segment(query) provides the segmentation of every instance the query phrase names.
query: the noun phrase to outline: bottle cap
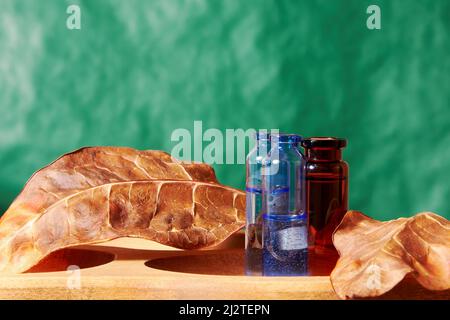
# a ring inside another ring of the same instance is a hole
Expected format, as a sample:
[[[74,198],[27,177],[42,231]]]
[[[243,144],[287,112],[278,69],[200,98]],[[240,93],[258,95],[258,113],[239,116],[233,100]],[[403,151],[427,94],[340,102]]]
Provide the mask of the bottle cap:
[[[272,141],[277,142],[284,142],[288,143],[297,144],[301,142],[302,141],[302,137],[298,135],[294,134],[278,133],[276,134],[271,134],[270,136]]]
[[[301,144],[303,147],[308,149],[313,148],[333,148],[337,149],[344,148],[347,144],[347,140],[343,138],[329,137],[309,137],[311,138],[307,138],[303,139]]]

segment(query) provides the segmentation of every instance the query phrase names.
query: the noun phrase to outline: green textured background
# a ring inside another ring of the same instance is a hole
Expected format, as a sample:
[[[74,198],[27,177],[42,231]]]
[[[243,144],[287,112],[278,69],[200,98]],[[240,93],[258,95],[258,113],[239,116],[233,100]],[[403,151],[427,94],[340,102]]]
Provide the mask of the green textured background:
[[[276,128],[305,135],[336,135],[348,138],[349,144],[345,154],[351,170],[350,206],[379,219],[407,216],[423,210],[431,210],[449,218],[450,212],[450,0],[388,0],[384,1],[344,0],[301,1],[297,0],[159,0],[72,0],[0,0],[0,210],[4,211],[33,172],[64,153],[85,145],[124,145],[138,148],[171,150],[174,145],[170,140],[171,131],[177,128],[192,128],[194,120],[203,120],[203,128]],[[243,165],[216,165],[218,177],[225,184],[242,187],[245,179]],[[69,4],[80,4],[82,11],[82,31],[69,31],[66,27],[66,9]],[[382,10],[382,30],[372,31],[366,28],[366,9],[369,4],[378,4]]]

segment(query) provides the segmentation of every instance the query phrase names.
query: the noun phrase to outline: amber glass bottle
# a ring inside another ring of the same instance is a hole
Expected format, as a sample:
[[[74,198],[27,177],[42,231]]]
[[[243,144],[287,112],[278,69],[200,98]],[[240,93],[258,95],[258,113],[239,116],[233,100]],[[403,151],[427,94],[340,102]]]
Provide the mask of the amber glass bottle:
[[[302,140],[302,145],[305,149],[306,167],[306,211],[309,215],[309,220],[310,250],[317,253],[326,252],[334,249],[332,241],[332,235],[335,229],[348,209],[348,164],[342,160],[342,150],[348,142],[344,139],[327,137],[313,137]]]

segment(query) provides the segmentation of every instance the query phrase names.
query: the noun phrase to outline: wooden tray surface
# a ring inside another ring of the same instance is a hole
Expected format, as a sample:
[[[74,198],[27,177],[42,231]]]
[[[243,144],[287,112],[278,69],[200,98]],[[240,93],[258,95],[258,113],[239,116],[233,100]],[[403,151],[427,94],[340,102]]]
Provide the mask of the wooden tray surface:
[[[96,245],[88,245],[58,251],[43,261],[29,272],[22,274],[0,274],[0,299],[337,299],[328,276],[334,265],[337,257],[312,255],[310,259],[311,277],[252,277],[244,275],[243,261],[244,257],[243,242],[243,233],[238,233],[219,246],[208,250],[190,251],[177,250],[148,240],[129,238],[123,238]],[[424,289],[412,279],[406,279],[394,289],[380,298],[385,299],[450,299],[450,291],[432,292]],[[77,265],[81,269],[72,271],[66,269],[71,265]]]

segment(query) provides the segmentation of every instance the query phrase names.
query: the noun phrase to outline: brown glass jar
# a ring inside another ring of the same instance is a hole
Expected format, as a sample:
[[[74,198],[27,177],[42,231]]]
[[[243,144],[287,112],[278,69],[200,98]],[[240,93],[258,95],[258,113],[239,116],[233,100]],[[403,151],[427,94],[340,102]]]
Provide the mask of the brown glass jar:
[[[309,215],[309,220],[310,250],[314,250],[317,253],[328,251],[327,249],[334,250],[332,239],[332,234],[342,219],[348,208],[348,164],[342,160],[342,150],[348,142],[344,139],[329,137],[311,137],[303,140],[301,145],[305,148],[306,168],[306,211]]]

